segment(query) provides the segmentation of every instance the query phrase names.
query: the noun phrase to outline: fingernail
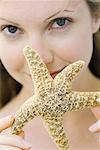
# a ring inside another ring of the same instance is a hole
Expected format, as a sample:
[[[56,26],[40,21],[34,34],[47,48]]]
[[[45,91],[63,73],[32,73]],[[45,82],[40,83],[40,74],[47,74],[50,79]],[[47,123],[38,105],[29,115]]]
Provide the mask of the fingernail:
[[[10,116],[7,116],[3,118],[1,118],[0,122],[2,122],[2,124],[12,124],[14,121],[14,119],[12,115],[8,115]]]
[[[97,98],[96,101],[100,103],[100,98]]]
[[[91,132],[95,132],[96,130],[96,124],[93,124],[93,125],[89,127],[89,131]]]
[[[5,118],[10,120],[14,118],[12,117],[14,116],[10,115],[6,117]]]
[[[11,115],[8,116],[4,119],[6,120],[4,121],[9,120],[9,122],[11,125],[14,121],[14,117]]]
[[[9,120],[13,117],[11,115],[1,118],[0,119],[2,121],[4,121]]]
[[[23,140],[23,145],[24,143],[25,147],[30,148],[33,146],[29,143]]]

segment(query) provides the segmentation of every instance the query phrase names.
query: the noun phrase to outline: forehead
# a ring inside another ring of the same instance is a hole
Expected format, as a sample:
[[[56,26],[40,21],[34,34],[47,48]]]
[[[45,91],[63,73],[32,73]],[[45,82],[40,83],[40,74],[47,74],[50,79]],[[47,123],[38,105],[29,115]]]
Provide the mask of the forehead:
[[[17,8],[17,5],[23,5],[23,6],[31,4],[29,5],[34,6],[39,5],[44,6],[45,5],[46,6],[50,4],[51,5],[58,6],[56,5],[61,5],[62,7],[63,4],[67,6],[69,4],[73,7],[77,6],[78,4],[83,3],[81,2],[86,0],[0,0],[0,6],[2,4],[13,5],[14,6],[15,4]],[[46,9],[45,7],[44,9]]]
[[[84,0],[0,0],[0,7],[3,7],[4,6],[6,11],[8,8],[9,10],[12,9],[12,10],[15,9],[15,11],[19,8],[21,10],[25,10],[27,7],[27,9],[29,8],[40,11],[42,8],[45,12],[46,9],[48,9],[48,11],[54,8],[55,9],[61,7],[59,8],[65,7],[69,7],[70,9],[70,7],[74,8],[81,4],[83,1],[86,1]]]
[[[27,17],[27,21],[32,21],[29,19],[34,17],[34,19],[39,20],[37,19],[41,20],[44,16],[44,18],[48,18],[51,15],[58,11],[63,9],[64,8],[68,9],[69,10],[73,10],[78,8],[83,5],[82,4],[82,2],[85,0],[20,0],[22,1],[18,0],[0,0],[0,14],[4,16],[5,17],[9,17],[14,20],[14,18],[19,21],[20,21],[21,18],[26,19]],[[12,17],[13,15],[13,18],[11,18]],[[21,16],[22,14],[22,18]]]

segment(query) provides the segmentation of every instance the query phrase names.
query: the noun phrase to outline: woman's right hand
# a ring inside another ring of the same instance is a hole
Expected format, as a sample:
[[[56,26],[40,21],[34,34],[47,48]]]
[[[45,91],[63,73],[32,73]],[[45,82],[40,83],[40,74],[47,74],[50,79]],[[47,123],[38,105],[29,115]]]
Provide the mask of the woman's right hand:
[[[31,147],[31,145],[27,142],[24,140],[24,132],[23,132],[19,135],[14,135],[8,134],[10,135],[4,134],[0,134],[0,150],[29,150]],[[7,116],[7,117],[0,119],[0,133],[11,126],[13,124],[14,118],[13,116]]]

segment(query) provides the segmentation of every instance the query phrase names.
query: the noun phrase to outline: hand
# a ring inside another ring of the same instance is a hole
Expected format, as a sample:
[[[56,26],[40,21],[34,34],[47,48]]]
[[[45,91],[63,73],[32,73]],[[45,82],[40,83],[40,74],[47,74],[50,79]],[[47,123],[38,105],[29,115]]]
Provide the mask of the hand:
[[[95,132],[99,133],[99,143],[100,141],[100,106],[96,107],[91,109],[94,115],[98,121],[91,126],[90,126],[89,130],[94,133],[97,133]],[[97,101],[100,103],[100,97]]]
[[[17,135],[6,135],[0,134],[0,150],[29,150],[31,147],[31,145],[26,142],[23,138],[24,138],[24,132],[22,132],[19,136]],[[0,132],[1,132],[10,127],[12,124],[14,120],[13,116],[10,116],[0,119]]]
[[[99,133],[99,143],[100,141],[100,106],[98,106],[96,107],[91,109],[94,115],[98,121],[91,126],[90,126],[89,130],[94,133]],[[100,98],[96,100],[99,102],[100,104]]]
[[[91,109],[94,115],[98,121],[92,125],[89,129],[91,132],[98,133],[96,132],[100,133],[100,106],[96,107]]]

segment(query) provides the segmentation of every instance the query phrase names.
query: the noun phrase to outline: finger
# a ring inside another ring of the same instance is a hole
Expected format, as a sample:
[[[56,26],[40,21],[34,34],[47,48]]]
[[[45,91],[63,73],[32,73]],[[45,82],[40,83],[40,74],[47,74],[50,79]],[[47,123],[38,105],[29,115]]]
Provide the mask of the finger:
[[[100,132],[100,121],[99,119],[96,123],[91,126],[90,126],[89,130],[92,132]]]
[[[0,150],[22,150],[20,148],[8,146],[2,145],[0,145]]]
[[[16,135],[0,135],[0,145],[5,145],[17,147],[23,149],[28,149],[32,147],[31,145],[20,137]]]
[[[6,118],[1,118],[0,121],[0,132],[1,132],[12,125],[14,121],[14,117],[10,115],[11,116],[4,117]]]

